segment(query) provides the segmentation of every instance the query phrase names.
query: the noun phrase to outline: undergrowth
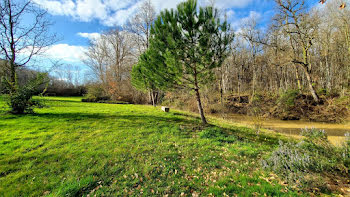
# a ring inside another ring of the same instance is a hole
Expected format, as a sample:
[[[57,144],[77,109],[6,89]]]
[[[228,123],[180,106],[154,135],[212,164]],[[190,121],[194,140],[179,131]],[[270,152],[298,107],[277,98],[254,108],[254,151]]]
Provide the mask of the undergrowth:
[[[274,151],[268,159],[262,161],[263,168],[270,170],[278,175],[291,186],[297,187],[304,191],[319,193],[330,193],[332,181],[334,179],[339,179],[337,183],[346,185],[349,177],[348,171],[349,169],[349,139],[344,147],[338,148],[331,145],[327,138],[327,134],[324,130],[312,129],[303,129],[301,134],[304,138],[297,143],[289,142],[280,142],[278,148]]]

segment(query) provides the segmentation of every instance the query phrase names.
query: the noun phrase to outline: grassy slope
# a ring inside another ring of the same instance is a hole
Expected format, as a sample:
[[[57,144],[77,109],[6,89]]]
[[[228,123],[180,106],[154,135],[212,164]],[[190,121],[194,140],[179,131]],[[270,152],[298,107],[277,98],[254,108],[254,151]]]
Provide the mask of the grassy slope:
[[[197,194],[204,195],[212,194],[217,196],[237,194],[241,196],[262,195],[266,194],[272,196],[293,195],[297,194],[272,180],[271,175],[265,174],[259,168],[258,160],[272,150],[277,144],[278,139],[261,135],[257,136],[250,129],[229,126],[223,123],[213,122],[221,125],[232,136],[227,140],[205,139],[198,137],[201,127],[199,119],[180,112],[163,113],[157,108],[149,106],[99,104],[91,103],[81,103],[79,98],[57,98],[45,99],[46,108],[36,110],[37,114],[22,116],[11,115],[0,112],[0,195],[11,196],[36,196],[45,194],[51,196],[68,196],[93,194],[102,195],[163,195],[167,194],[177,196],[181,195],[190,196]],[[0,99],[0,110],[4,103]]]

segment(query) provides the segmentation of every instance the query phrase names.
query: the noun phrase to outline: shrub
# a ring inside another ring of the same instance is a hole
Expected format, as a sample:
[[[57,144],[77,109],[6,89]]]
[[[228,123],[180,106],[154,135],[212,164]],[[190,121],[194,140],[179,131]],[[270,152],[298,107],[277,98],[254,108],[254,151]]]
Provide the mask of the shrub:
[[[87,93],[86,97],[90,99],[96,99],[100,97],[105,97],[105,92],[103,88],[100,84],[92,84],[87,87]]]
[[[108,95],[107,97],[103,88],[100,84],[90,84],[87,88],[87,93],[86,98],[82,99],[82,102],[105,102],[111,99],[110,98]]]
[[[267,160],[262,161],[263,167],[271,170],[282,177],[286,182],[292,186],[299,186],[305,189],[315,188],[313,187],[322,188],[326,188],[326,183],[320,180],[323,175],[330,174],[342,176],[347,173],[347,168],[345,166],[344,160],[338,149],[330,144],[327,138],[327,134],[324,130],[312,129],[304,129],[301,133],[305,138],[298,143],[286,143],[280,142],[278,147]]]
[[[33,102],[32,97],[40,92],[39,90],[42,85],[47,82],[47,75],[42,73],[37,75],[37,77],[32,79],[28,81],[28,83],[22,86],[15,86],[15,90],[11,90],[9,94],[6,98],[7,100],[7,104],[9,105],[10,109],[10,113],[16,114],[33,113],[33,108],[35,107],[39,107],[41,106],[39,102],[38,101],[34,101]],[[12,87],[8,85],[7,87]]]
[[[290,89],[280,95],[280,98],[278,100],[278,104],[284,108],[286,110],[287,110],[295,106],[295,101],[297,97],[299,94],[298,90],[296,90]]]
[[[326,88],[322,88],[317,90],[317,93],[319,96],[323,96],[321,95],[326,96],[330,94],[330,93]]]
[[[263,101],[263,95],[256,93],[252,96],[251,101],[251,103],[254,105],[258,105],[259,103]]]
[[[326,141],[328,140],[328,136],[325,130],[323,130],[312,128],[310,129],[306,128],[301,130],[301,136],[307,137],[306,138],[306,140],[311,140],[313,142],[320,140],[322,141]]]
[[[346,140],[345,138],[345,143],[343,147],[342,155],[344,159],[345,166],[348,168],[350,167],[350,133],[346,133],[345,136]]]
[[[308,170],[317,166],[317,163],[307,151],[300,148],[300,144],[284,143],[280,141],[278,149],[272,153],[271,157],[267,160],[263,162],[263,166],[270,169],[276,173],[280,175],[290,184],[294,184],[297,182],[302,183],[306,183],[306,177],[309,173]]]

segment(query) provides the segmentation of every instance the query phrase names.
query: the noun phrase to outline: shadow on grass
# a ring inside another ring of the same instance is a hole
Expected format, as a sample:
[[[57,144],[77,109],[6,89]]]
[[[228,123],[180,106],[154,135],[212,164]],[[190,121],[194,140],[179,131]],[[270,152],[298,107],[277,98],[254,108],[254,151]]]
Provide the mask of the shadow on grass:
[[[172,116],[160,116],[144,114],[129,114],[126,115],[122,113],[120,114],[86,113],[41,113],[25,115],[19,115],[22,116],[26,116],[37,117],[51,121],[64,121],[68,122],[91,121],[101,121],[106,120],[116,122],[125,120],[132,121],[124,126],[143,126],[147,124],[152,123],[155,125],[176,125],[189,126],[193,131],[197,130],[201,130],[208,127],[215,127],[219,128],[227,133],[227,134],[235,136],[237,140],[247,142],[247,143],[252,142],[271,145],[278,145],[279,140],[284,140],[272,135],[266,134],[258,134],[252,129],[243,127],[239,127],[233,126],[229,128],[225,128],[215,125],[210,124],[205,126],[201,124],[200,118],[198,117],[183,113],[179,113],[175,112]],[[4,119],[13,119],[19,116],[10,116]]]
[[[177,126],[175,125],[188,126],[193,129],[190,130],[196,131],[201,130],[208,127],[215,127],[219,128],[227,133],[227,134],[235,136],[237,140],[247,142],[247,143],[252,142],[271,145],[278,145],[280,138],[266,134],[258,134],[252,129],[243,127],[239,127],[233,126],[229,128],[225,128],[220,126],[210,124],[205,126],[201,124],[200,118],[189,114],[176,112],[169,116],[160,116],[145,114],[120,114],[116,113],[114,114],[92,113],[41,113],[25,115],[18,115],[21,116],[25,116],[36,117],[44,119],[48,121],[64,121],[68,122],[91,121],[102,121],[106,120],[114,122],[118,122],[120,119],[122,124],[124,119],[132,122],[128,123],[124,126],[143,126],[147,124],[152,123],[155,125],[170,125]],[[4,119],[13,119],[19,116],[9,116]],[[75,101],[65,101],[68,102],[77,102]]]
[[[68,100],[60,99],[48,99],[44,97],[45,98],[38,97],[37,98],[33,98],[33,100],[36,100],[44,103],[53,102],[57,102],[72,103],[82,103],[81,99],[76,100],[72,100],[66,99]]]
[[[112,119],[121,120],[121,119],[135,121],[149,122],[160,123],[158,122],[167,123],[180,123],[193,124],[197,124],[199,123],[195,117],[193,117],[193,120],[189,120],[184,117],[178,116],[166,117],[150,115],[133,115],[113,114],[115,115],[107,114],[102,114],[98,113],[94,114],[80,113],[40,113],[36,114],[31,114],[27,116],[37,117],[54,120],[62,119],[68,121],[77,121],[81,120],[85,121],[94,120],[94,121],[99,120],[104,120],[108,119],[108,120]]]

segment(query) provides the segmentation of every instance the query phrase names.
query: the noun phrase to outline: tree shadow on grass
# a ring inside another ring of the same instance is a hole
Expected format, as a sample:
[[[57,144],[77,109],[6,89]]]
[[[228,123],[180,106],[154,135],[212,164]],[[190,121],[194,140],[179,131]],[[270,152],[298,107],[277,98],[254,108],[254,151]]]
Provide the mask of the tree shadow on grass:
[[[275,136],[272,136],[268,134],[258,134],[252,129],[247,128],[243,127],[237,127],[233,126],[229,128],[225,128],[215,125],[202,125],[199,117],[198,117],[183,113],[176,113],[171,114],[174,116],[166,116],[143,114],[126,114],[120,113],[109,114],[99,113],[44,113],[30,114],[25,116],[37,117],[48,121],[71,122],[75,124],[79,124],[79,121],[85,122],[92,121],[104,121],[103,124],[108,124],[108,120],[112,124],[119,121],[123,125],[125,120],[130,122],[125,123],[125,127],[152,126],[152,127],[156,125],[161,126],[174,126],[179,125],[183,126],[188,129],[195,131],[201,130],[207,127],[217,127],[223,130],[230,135],[236,136],[239,141],[253,142],[257,143],[273,145],[278,145],[278,141],[282,139]],[[15,118],[18,116],[11,116],[7,118]]]
[[[80,121],[99,121],[108,120],[112,122],[120,120],[123,124],[124,119],[132,122],[128,123],[124,126],[136,127],[139,126],[143,126],[152,123],[152,125],[168,125],[173,126],[177,125],[188,126],[191,128],[196,128],[217,127],[223,130],[229,134],[236,136],[238,140],[242,141],[251,142],[274,145],[278,145],[280,138],[266,134],[257,134],[253,129],[242,127],[237,127],[233,126],[230,128],[225,128],[215,125],[210,124],[205,126],[202,125],[199,117],[193,116],[186,114],[178,113],[174,113],[175,116],[160,116],[143,114],[129,114],[131,115],[119,114],[85,113],[41,113],[29,115],[31,116],[43,118],[49,121],[59,120],[75,122]]]
[[[184,117],[178,116],[166,117],[151,115],[132,115],[114,114],[88,113],[39,113],[37,114],[30,114],[29,116],[42,118],[52,120],[59,120],[74,121],[85,121],[94,120],[92,121],[101,120],[109,120],[113,119],[118,120],[128,120],[147,123],[147,122],[158,123],[176,123],[195,124],[199,124],[198,120],[194,117],[192,121]]]

